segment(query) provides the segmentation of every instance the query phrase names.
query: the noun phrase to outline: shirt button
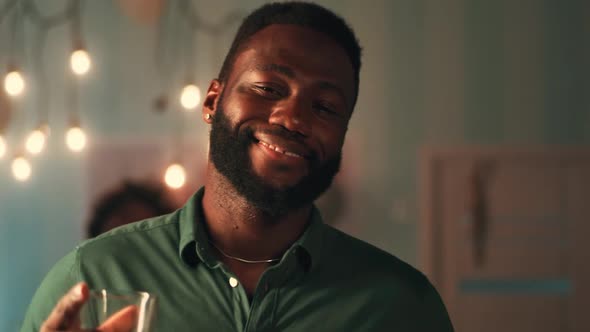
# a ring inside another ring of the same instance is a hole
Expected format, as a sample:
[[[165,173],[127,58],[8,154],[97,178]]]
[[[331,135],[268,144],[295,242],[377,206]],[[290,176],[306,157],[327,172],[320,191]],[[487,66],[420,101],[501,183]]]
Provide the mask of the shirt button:
[[[232,288],[233,288],[237,287],[238,283],[238,280],[236,278],[232,277],[229,278],[229,283]]]

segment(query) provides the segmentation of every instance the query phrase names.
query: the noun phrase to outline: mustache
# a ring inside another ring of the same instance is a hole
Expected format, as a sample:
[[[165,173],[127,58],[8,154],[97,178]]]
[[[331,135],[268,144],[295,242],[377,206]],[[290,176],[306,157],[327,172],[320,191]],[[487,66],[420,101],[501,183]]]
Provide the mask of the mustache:
[[[249,134],[253,134],[254,132],[258,132],[270,135],[275,136],[288,140],[294,141],[300,144],[305,144],[303,136],[299,132],[290,131],[282,127],[278,126],[276,127],[253,127],[255,128],[250,127],[248,128]]]

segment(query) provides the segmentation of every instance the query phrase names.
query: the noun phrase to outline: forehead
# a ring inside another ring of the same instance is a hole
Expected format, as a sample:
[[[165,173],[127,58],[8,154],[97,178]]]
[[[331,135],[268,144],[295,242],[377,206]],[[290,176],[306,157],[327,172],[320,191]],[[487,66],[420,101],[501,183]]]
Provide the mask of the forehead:
[[[354,70],[346,52],[336,41],[326,34],[307,28],[295,25],[285,24],[274,24],[263,29],[251,36],[237,56],[234,63],[233,72],[237,74],[244,71],[266,65],[278,65],[290,68],[296,76],[313,79],[319,79],[339,82],[347,92],[353,94],[354,84]]]

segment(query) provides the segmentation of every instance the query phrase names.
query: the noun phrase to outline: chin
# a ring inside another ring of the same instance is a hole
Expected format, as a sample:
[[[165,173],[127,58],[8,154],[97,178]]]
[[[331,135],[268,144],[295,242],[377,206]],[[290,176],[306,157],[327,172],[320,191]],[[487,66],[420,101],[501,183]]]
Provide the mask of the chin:
[[[303,174],[303,172],[288,172],[283,172],[275,170],[266,170],[263,172],[256,172],[255,169],[252,173],[256,174],[260,182],[264,183],[268,188],[281,191],[285,191],[296,187],[302,183],[306,177],[307,174]]]

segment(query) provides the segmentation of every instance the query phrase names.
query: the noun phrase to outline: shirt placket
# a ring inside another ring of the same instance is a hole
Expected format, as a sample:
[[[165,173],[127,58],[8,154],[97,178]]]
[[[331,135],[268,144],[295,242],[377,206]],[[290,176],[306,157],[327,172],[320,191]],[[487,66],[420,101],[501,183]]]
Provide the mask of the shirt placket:
[[[244,329],[245,332],[273,331],[274,321],[274,315],[278,300],[279,289],[295,271],[296,267],[296,261],[295,252],[291,251],[281,264],[280,264],[266,271],[262,276],[256,289],[250,308],[250,313]]]
[[[242,332],[250,314],[250,310],[249,301],[245,290],[235,275],[224,266],[223,265],[219,267],[223,275],[222,287],[228,288],[229,299],[228,304],[231,305],[231,309],[233,312],[233,316],[235,331]]]

